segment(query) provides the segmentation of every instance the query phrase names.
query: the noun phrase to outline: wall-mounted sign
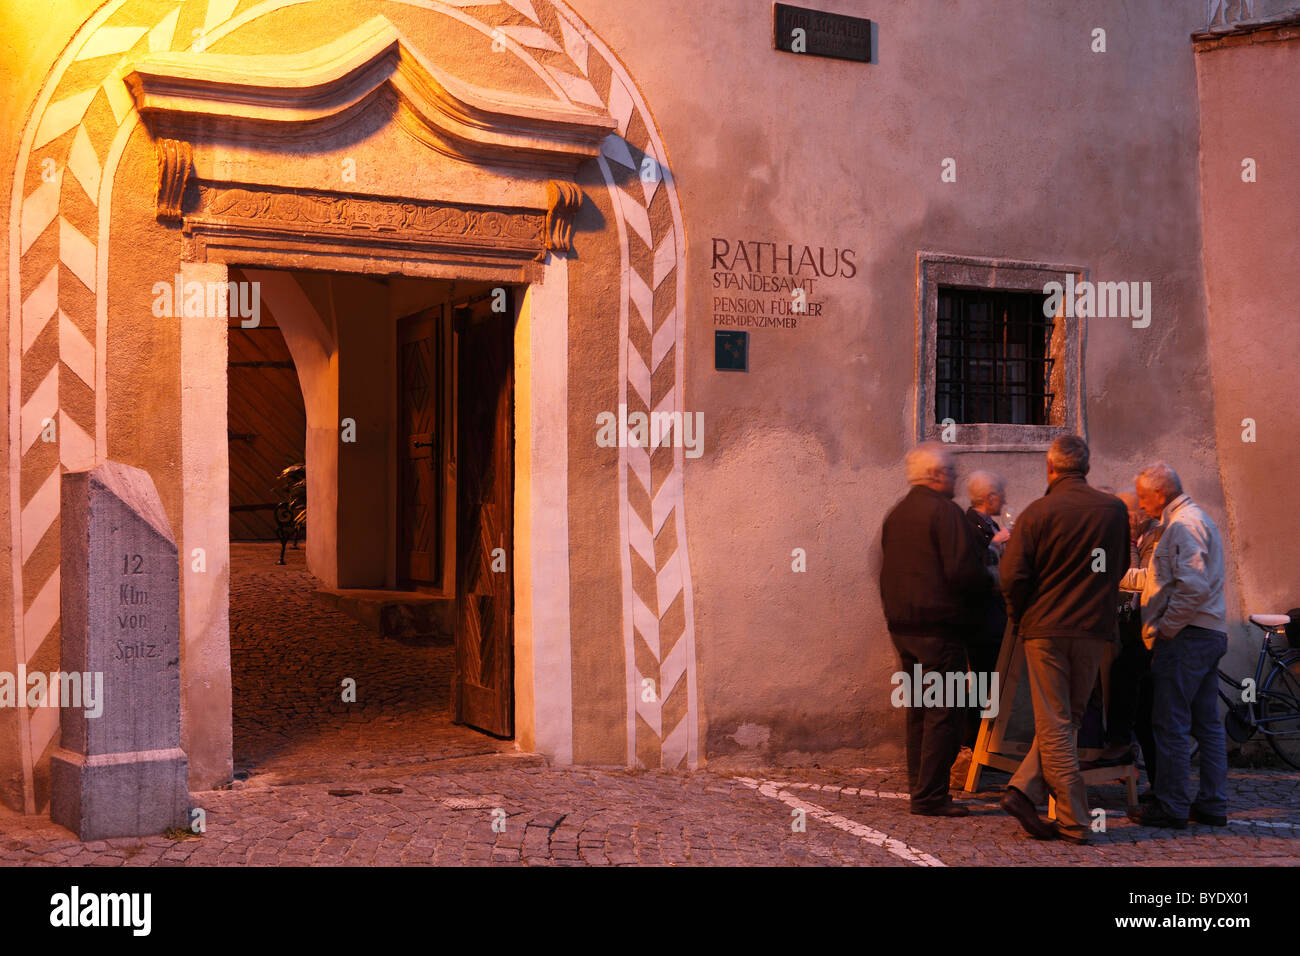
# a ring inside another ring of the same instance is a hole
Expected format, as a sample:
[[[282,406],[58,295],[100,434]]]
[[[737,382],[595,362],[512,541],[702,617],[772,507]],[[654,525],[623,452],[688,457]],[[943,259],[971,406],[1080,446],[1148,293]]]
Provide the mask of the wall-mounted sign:
[[[715,330],[715,370],[748,371],[748,332],[741,330]]]
[[[797,329],[806,326],[808,319],[817,320],[826,318],[827,293],[837,280],[852,280],[858,273],[855,250],[843,247],[716,236],[712,238],[712,313],[715,327]]]
[[[774,48],[781,51],[871,63],[871,42],[872,24],[868,19],[814,10],[775,2],[773,36]]]

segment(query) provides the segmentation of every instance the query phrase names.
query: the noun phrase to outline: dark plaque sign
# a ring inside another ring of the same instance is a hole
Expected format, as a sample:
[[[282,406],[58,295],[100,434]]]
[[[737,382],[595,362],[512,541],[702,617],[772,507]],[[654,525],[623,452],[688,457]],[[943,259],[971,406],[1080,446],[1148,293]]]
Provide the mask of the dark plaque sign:
[[[774,3],[774,48],[782,51],[871,63],[871,40],[872,24],[868,19],[819,11],[780,3]]]
[[[748,332],[741,330],[725,330],[717,329],[715,333],[715,370],[748,371]]]

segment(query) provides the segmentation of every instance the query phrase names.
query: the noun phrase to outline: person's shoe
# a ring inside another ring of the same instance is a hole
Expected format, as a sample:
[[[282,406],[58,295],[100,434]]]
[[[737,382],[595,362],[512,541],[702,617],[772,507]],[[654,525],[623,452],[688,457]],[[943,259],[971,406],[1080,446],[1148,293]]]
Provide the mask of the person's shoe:
[[[915,815],[942,817],[965,817],[970,815],[969,809],[950,800],[948,802],[935,808],[911,809],[910,812]]]
[[[1036,808],[1023,793],[1014,787],[1008,786],[1000,802],[1001,808],[1018,820],[1027,833],[1036,839],[1047,840],[1054,839],[1058,834],[1057,827],[1039,817]]]
[[[1092,841],[1086,832],[1078,832],[1068,831],[1057,826],[1057,838],[1065,842],[1075,845],[1085,846],[1090,845]]]
[[[1103,752],[1102,756],[1091,762],[1089,766],[1093,768],[1102,768],[1131,765],[1134,761],[1134,756],[1130,747],[1121,753],[1111,756]]]
[[[1187,820],[1178,817],[1170,813],[1161,802],[1157,801],[1129,813],[1130,820],[1141,826],[1168,828],[1181,830],[1187,828],[1188,824]]]
[[[1189,817],[1189,821],[1209,826],[1220,827],[1227,825],[1227,819],[1226,815],[1218,815],[1206,813],[1194,805],[1190,808]]]

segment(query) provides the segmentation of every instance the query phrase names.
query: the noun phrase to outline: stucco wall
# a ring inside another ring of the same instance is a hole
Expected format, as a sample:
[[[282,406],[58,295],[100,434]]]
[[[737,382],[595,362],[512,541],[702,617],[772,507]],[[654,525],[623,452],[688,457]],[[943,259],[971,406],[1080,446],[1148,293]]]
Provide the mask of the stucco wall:
[[[1279,31],[1268,30],[1201,44],[1195,59],[1200,103],[1200,174],[1213,387],[1222,476],[1236,551],[1236,571],[1245,612],[1277,613],[1300,605],[1300,523],[1278,495],[1300,458],[1294,431],[1296,360],[1300,355],[1300,328],[1295,321],[1294,284],[1300,273],[1300,103],[1296,96],[1296,78],[1300,71],[1300,17]],[[1245,182],[1247,158],[1254,161],[1253,182]],[[1242,653],[1239,668],[1243,673],[1254,664]]]
[[[1231,562],[1230,614],[1239,618],[1238,576],[1250,603],[1284,601],[1288,561],[1253,558],[1295,553],[1259,491],[1296,461],[1283,436],[1284,370],[1251,376],[1264,390],[1240,396],[1242,357],[1271,350],[1259,328],[1290,348],[1279,277],[1296,253],[1280,194],[1296,134],[1271,121],[1264,96],[1243,111],[1241,93],[1294,66],[1294,44],[1275,44],[1244,71],[1230,69],[1232,50],[1202,56],[1199,88],[1209,111],[1199,120],[1191,32],[1204,24],[1199,5],[1042,2],[1029,6],[928,0],[870,9],[842,0],[818,5],[878,20],[878,63],[864,65],[772,51],[770,4],[753,0],[574,1],[573,8],[621,59],[662,135],[685,231],[686,302],[657,297],[655,323],[682,308],[686,335],[651,378],[656,396],[671,388],[675,357],[685,356],[685,411],[704,413],[704,455],[685,459],[686,542],[694,609],[682,598],[660,609],[665,634],[695,625],[702,756],[722,762],[888,756],[901,750],[902,716],[888,706],[889,674],[897,667],[876,596],[882,515],[904,491],[900,458],[915,439],[917,252],[1081,264],[1094,279],[1151,282],[1155,300],[1149,329],[1115,318],[1091,320],[1083,347],[1086,434],[1094,449],[1094,483],[1126,488],[1139,466],[1164,457],[1229,536],[1238,531],[1257,550]],[[625,763],[631,714],[625,638],[628,590],[653,572],[623,556],[617,451],[596,445],[596,416],[619,403],[621,248],[638,274],[659,276],[660,252],[629,232],[594,160],[575,175],[584,193],[568,268],[568,543],[574,760],[589,763]],[[177,230],[153,222],[154,166],[142,128],[126,150],[114,207],[115,242],[110,263],[108,453],[152,473],[174,526],[180,527],[179,336],[148,314],[149,290],[179,256]],[[201,174],[400,197],[536,206],[544,178],[460,164],[389,128],[389,117],[371,112],[333,139],[294,147],[291,163],[265,142],[195,142]],[[542,97],[552,88],[481,32],[409,4],[343,3],[283,8],[214,44],[214,52],[309,51],[380,12],[441,68],[472,84]],[[797,327],[753,329],[748,373],[713,371],[714,238],[852,252],[853,267],[815,285],[820,314],[800,316]],[[20,139],[42,77],[94,5],[17,3],[4,12],[2,79],[13,94],[0,109],[0,178],[11,183]],[[964,453],[962,474],[984,467],[1004,474],[1017,512],[1044,487],[1041,452]],[[0,711],[0,786],[9,800],[19,765],[14,714]],[[657,238],[672,228],[674,212],[661,191],[646,206],[647,227]],[[341,336],[382,364],[390,348],[359,325]],[[1260,158],[1260,184],[1233,185],[1238,152]],[[1260,443],[1240,445],[1241,404],[1257,409]],[[203,4],[182,5],[177,37],[203,27]],[[636,171],[608,162],[617,187],[639,195]],[[611,90],[610,69],[593,55],[591,81],[601,97]],[[652,543],[658,560],[679,544],[671,521]],[[1,508],[0,549],[11,548],[10,508]],[[643,117],[631,109],[626,137],[645,139]],[[654,764],[659,754],[637,735],[635,759]],[[1202,283],[1201,198],[1211,298]],[[28,593],[0,611],[3,622],[36,599]],[[0,642],[0,667],[13,668],[13,641]],[[1230,523],[1219,482],[1222,472],[1235,501]],[[791,570],[793,548],[807,551],[807,572]],[[1106,29],[1106,53],[1091,52],[1096,27]],[[388,560],[377,551],[355,556],[371,569]],[[939,177],[946,157],[956,159],[956,182]],[[669,464],[658,458],[652,480],[659,489]],[[375,499],[373,515],[390,514],[391,501]],[[1271,129],[1250,151],[1237,144]],[[366,294],[341,293],[357,310]]]
[[[622,56],[655,110],[682,197],[689,248],[687,404],[705,413],[705,455],[686,466],[690,557],[696,579],[704,738],[710,758],[801,760],[841,749],[843,757],[901,749],[902,716],[888,705],[888,675],[898,667],[878,602],[879,532],[884,513],[905,490],[900,459],[912,442],[917,254],[921,250],[1081,264],[1097,279],[1152,282],[1155,306],[1150,328],[1136,329],[1123,319],[1093,319],[1085,346],[1086,430],[1094,455],[1094,483],[1125,487],[1142,464],[1164,457],[1180,471],[1190,493],[1226,527],[1216,462],[1199,245],[1196,88],[1189,34],[1203,24],[1204,11],[1194,5],[1046,2],[1025,6],[986,3],[817,4],[878,21],[878,62],[870,66],[773,52],[769,4],[728,0],[704,8],[685,1],[639,5],[583,3],[581,12]],[[713,371],[712,246],[714,236],[855,250],[858,275],[824,281],[824,316],[807,316],[797,329],[753,329],[749,374]],[[1013,505],[1022,508],[1045,487],[1041,454],[962,455],[962,473],[986,467],[1006,475]],[[944,157],[957,159],[957,182],[940,182]],[[807,573],[791,571],[793,548],[807,549]],[[1090,52],[1095,27],[1106,29],[1107,53]]]

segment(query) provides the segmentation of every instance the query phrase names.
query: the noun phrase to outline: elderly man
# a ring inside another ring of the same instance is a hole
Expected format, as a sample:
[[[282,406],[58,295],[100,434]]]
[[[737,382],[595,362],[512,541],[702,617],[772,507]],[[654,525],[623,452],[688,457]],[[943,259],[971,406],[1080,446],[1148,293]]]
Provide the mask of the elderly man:
[[[968,637],[968,654],[971,670],[977,673],[995,672],[1006,624],[1005,602],[997,586],[998,564],[1010,531],[1000,527],[997,520],[1006,504],[1005,484],[1000,476],[986,471],[975,471],[967,479],[967,493],[971,503],[966,515],[983,546],[985,563],[994,584],[984,604],[984,614],[974,617]],[[966,744],[973,747],[977,739],[982,710],[976,703],[968,709]]]
[[[1058,837],[1077,844],[1088,843],[1089,810],[1076,747],[1077,732],[1089,697],[1097,679],[1106,644],[1115,635],[1119,583],[1130,562],[1127,512],[1119,499],[1088,486],[1089,450],[1082,438],[1068,434],[1055,439],[1047,454],[1048,489],[1045,496],[1030,504],[1016,524],[1001,563],[1001,584],[1007,603],[1009,623],[1023,641],[1035,724],[1035,738],[1000,803],[1031,835],[1041,839]],[[1044,801],[1049,790],[1056,798],[1058,820],[1055,827],[1037,815],[1036,805]]]
[[[1105,766],[1132,762],[1132,740],[1135,734],[1141,746],[1148,778],[1154,788],[1158,761],[1151,728],[1152,690],[1150,671],[1150,652],[1141,640],[1141,623],[1137,595],[1131,595],[1121,605],[1120,628],[1120,648],[1110,668],[1110,693],[1107,711],[1107,746],[1096,765]],[[1120,589],[1128,591],[1141,590],[1133,584],[1139,568],[1146,565],[1155,546],[1157,523],[1141,509],[1136,491],[1124,491],[1117,495],[1125,504],[1128,511],[1130,534],[1133,543],[1130,571],[1121,582]]]
[[[979,544],[960,508],[953,501],[956,471],[950,451],[938,442],[923,442],[907,454],[904,466],[911,489],[886,516],[882,531],[881,597],[890,635],[899,655],[903,673],[910,677],[919,663],[922,673],[965,673],[966,657],[963,637],[971,611],[988,590],[989,582]],[[949,774],[961,746],[963,714],[951,701],[942,701],[940,706],[908,707],[906,748],[912,813],[931,816],[967,816],[970,811],[953,803],[949,791]]]
[[[1146,514],[1160,520],[1160,535],[1147,565],[1126,581],[1142,588],[1142,639],[1153,651],[1151,667],[1154,687],[1153,728],[1161,768],[1155,784],[1156,800],[1132,816],[1141,825],[1184,829],[1190,819],[1213,826],[1226,826],[1227,757],[1225,736],[1217,705],[1217,666],[1227,647],[1223,552],[1218,527],[1183,491],[1178,475],[1163,461],[1142,469],[1137,478],[1137,496]],[[1199,743],[1199,791],[1194,801],[1190,793],[1190,735]]]

